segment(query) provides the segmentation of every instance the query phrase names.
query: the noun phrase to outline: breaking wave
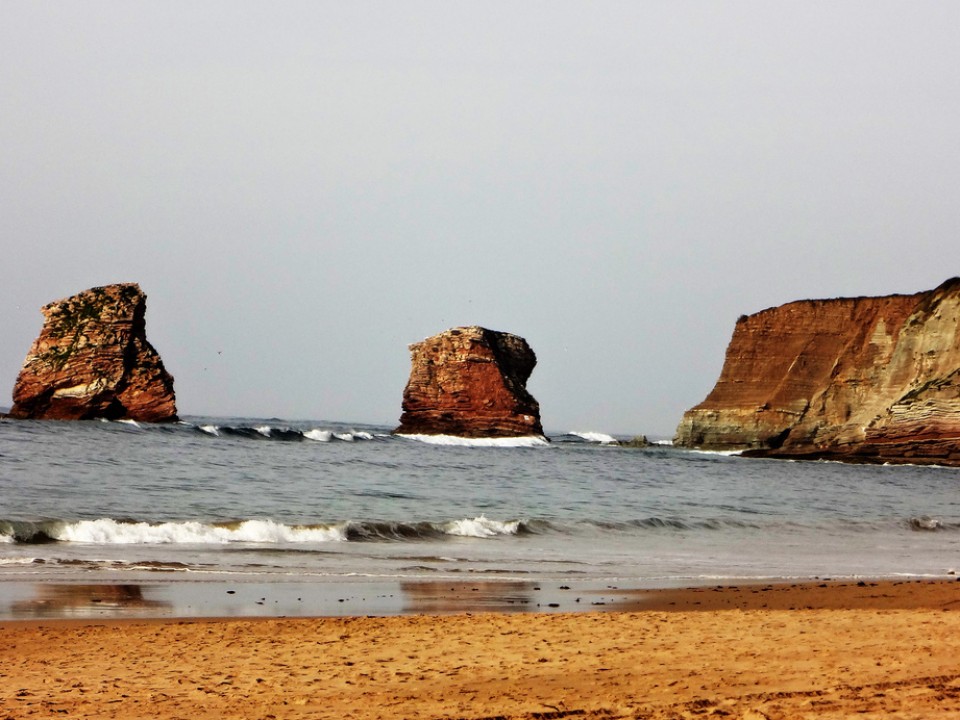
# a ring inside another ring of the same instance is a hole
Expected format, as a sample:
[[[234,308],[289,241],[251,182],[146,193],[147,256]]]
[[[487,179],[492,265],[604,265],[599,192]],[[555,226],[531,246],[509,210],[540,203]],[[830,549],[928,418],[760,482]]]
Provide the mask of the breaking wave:
[[[336,440],[347,442],[351,442],[363,440],[374,440],[375,436],[367,432],[351,432],[347,433],[330,431],[330,430],[313,429],[302,433],[305,439],[320,442],[329,442]]]
[[[551,444],[544,436],[527,436],[504,438],[468,438],[446,435],[399,434],[398,437],[434,445],[472,447],[493,447],[514,448],[547,447]]]
[[[450,535],[466,537],[494,537],[500,535],[516,535],[520,525],[520,521],[501,522],[487,519],[484,515],[476,518],[457,520],[444,525],[444,532]]]
[[[936,531],[945,529],[945,524],[939,519],[926,516],[921,516],[919,517],[913,517],[909,519],[908,524],[911,529],[919,531]]]
[[[224,426],[208,423],[191,426],[199,433],[213,437],[234,437],[286,441],[300,441],[331,442],[335,441],[350,442],[375,440],[378,436],[366,431],[343,431],[318,428],[301,429],[279,426],[264,425],[246,426],[242,425],[232,426]]]
[[[209,545],[236,543],[265,544],[301,544],[306,543],[400,541],[440,539],[446,536],[480,538],[488,538],[539,531],[539,523],[517,520],[499,521],[482,516],[439,522],[420,522],[348,521],[326,524],[290,525],[267,519],[212,523],[192,521],[150,523],[102,518],[97,520],[22,522],[0,521],[0,542],[9,543],[36,544],[55,542],[105,545],[162,544],[186,544]]]
[[[589,431],[572,431],[567,434],[569,435],[578,437],[588,442],[601,444],[602,445],[615,445],[620,444],[618,440],[612,436],[604,433]]]
[[[78,543],[100,545],[154,545],[161,544],[226,545],[236,543],[264,545],[288,545],[339,542],[412,542],[462,538],[482,539],[552,534],[591,537],[601,534],[633,534],[700,531],[771,531],[770,523],[750,522],[733,518],[706,518],[652,517],[620,522],[593,520],[566,521],[539,519],[495,519],[482,515],[441,521],[362,521],[348,520],[330,523],[288,524],[269,519],[251,519],[226,522],[177,521],[153,522],[107,518],[88,520],[0,521],[0,544]],[[960,531],[960,525],[928,517],[915,517],[898,521],[899,527],[921,532]],[[872,523],[865,523],[865,531],[876,529]],[[855,530],[847,523],[846,530]]]
[[[415,441],[431,445],[459,447],[491,447],[504,448],[550,447],[551,438],[543,435],[502,438],[467,438],[453,435],[393,434],[389,428],[378,426],[351,427],[343,423],[287,422],[273,418],[267,421],[232,417],[229,423],[220,418],[200,418],[196,417],[171,425],[142,424],[131,420],[101,421],[111,426],[144,432],[192,432],[204,437],[221,439],[232,438],[262,441],[314,442],[325,443],[380,441]],[[620,442],[610,434],[590,431],[574,431],[553,437],[559,444],[616,445]]]

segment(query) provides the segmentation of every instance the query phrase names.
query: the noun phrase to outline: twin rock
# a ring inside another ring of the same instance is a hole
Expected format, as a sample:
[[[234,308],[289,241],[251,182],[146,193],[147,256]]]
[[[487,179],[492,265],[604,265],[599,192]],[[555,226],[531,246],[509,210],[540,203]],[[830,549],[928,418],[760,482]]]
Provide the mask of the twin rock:
[[[10,418],[79,420],[104,418],[111,420],[129,419],[147,422],[169,422],[178,420],[172,376],[166,371],[160,357],[145,335],[146,296],[136,283],[124,283],[90,289],[42,307],[45,323],[27,356],[14,388]],[[451,435],[474,438],[543,435],[538,402],[526,391],[526,383],[536,364],[536,355],[523,338],[474,326],[452,329],[411,346],[413,367],[403,398],[403,414],[398,432],[410,434]]]

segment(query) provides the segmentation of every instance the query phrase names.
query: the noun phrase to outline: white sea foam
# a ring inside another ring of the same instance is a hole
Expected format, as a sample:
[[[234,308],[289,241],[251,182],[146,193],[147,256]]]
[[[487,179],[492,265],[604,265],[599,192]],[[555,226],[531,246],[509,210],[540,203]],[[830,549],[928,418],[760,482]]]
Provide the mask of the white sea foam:
[[[271,436],[272,428],[268,425],[261,425],[254,428],[255,431],[264,436],[269,438]]]
[[[527,436],[504,438],[468,438],[456,436],[442,435],[399,434],[398,437],[435,445],[474,447],[546,447],[550,445],[549,441],[542,436]]]
[[[617,439],[608,434],[591,431],[570,431],[569,435],[577,436],[589,442],[593,442],[603,444],[618,444]]]
[[[344,442],[354,442],[360,440],[373,440],[374,436],[370,433],[361,431],[341,432],[335,432],[330,430],[312,429],[302,433],[305,438],[320,442],[329,442],[333,440],[338,440]]]
[[[909,523],[912,528],[916,530],[937,530],[942,529],[943,525],[941,520],[927,516],[919,516],[910,519]]]
[[[689,449],[688,452],[696,454],[722,456],[726,456],[730,457],[735,456],[740,456],[743,451],[741,450],[713,450]]]
[[[69,542],[104,544],[224,544],[233,542],[270,543],[328,542],[346,540],[345,525],[324,526],[291,526],[268,520],[250,520],[232,525],[213,525],[193,521],[157,523],[122,523],[109,518],[68,523],[50,533],[54,539]]]
[[[311,429],[311,430],[304,432],[303,435],[307,439],[319,442],[330,442],[333,438],[334,434],[330,430]]]
[[[472,519],[464,519],[448,522],[443,527],[443,531],[449,535],[467,537],[486,538],[504,535],[516,535],[520,525],[520,521],[511,521],[503,522],[489,519],[482,515]]]
[[[206,425],[201,425],[198,429],[206,433],[216,437],[220,437],[219,428],[215,425],[210,424]]]

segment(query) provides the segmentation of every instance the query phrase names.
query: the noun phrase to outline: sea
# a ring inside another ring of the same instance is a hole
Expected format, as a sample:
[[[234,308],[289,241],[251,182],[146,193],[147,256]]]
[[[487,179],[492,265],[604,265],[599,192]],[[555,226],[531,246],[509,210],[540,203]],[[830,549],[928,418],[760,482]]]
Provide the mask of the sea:
[[[622,447],[619,438],[596,431],[555,432],[544,438],[486,441],[392,435],[389,427],[338,422],[245,418],[189,417],[175,424],[0,420],[0,618],[88,615],[113,607],[140,614],[281,615],[383,613],[458,609],[452,598],[493,599],[502,606],[567,610],[605,604],[617,590],[821,579],[950,578],[960,567],[960,468],[862,465],[756,459],[677,448],[664,441],[644,448]]]

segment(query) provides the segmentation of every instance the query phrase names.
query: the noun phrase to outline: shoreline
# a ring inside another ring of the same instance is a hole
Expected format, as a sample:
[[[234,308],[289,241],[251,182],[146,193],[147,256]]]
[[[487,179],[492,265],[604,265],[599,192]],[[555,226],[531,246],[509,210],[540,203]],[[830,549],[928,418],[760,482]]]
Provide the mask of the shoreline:
[[[0,715],[8,719],[62,714],[76,718],[438,718],[527,720],[572,717],[602,720],[723,716],[742,718],[885,717],[923,718],[956,717],[960,710],[960,581],[905,580],[774,584],[635,591],[634,610],[546,613],[467,612],[379,617],[13,620],[0,623],[6,644],[0,674]]]
[[[482,613],[526,614],[545,613],[640,612],[644,611],[677,612],[731,610],[860,609],[934,609],[953,602],[960,603],[960,578],[908,578],[890,579],[843,579],[767,580],[669,587],[622,587],[597,583],[551,580],[429,580],[341,582],[268,582],[143,578],[121,582],[117,580],[1,580],[4,591],[0,604],[0,623],[68,619],[83,621],[118,620],[122,619],[168,621],[214,619],[372,617]]]

